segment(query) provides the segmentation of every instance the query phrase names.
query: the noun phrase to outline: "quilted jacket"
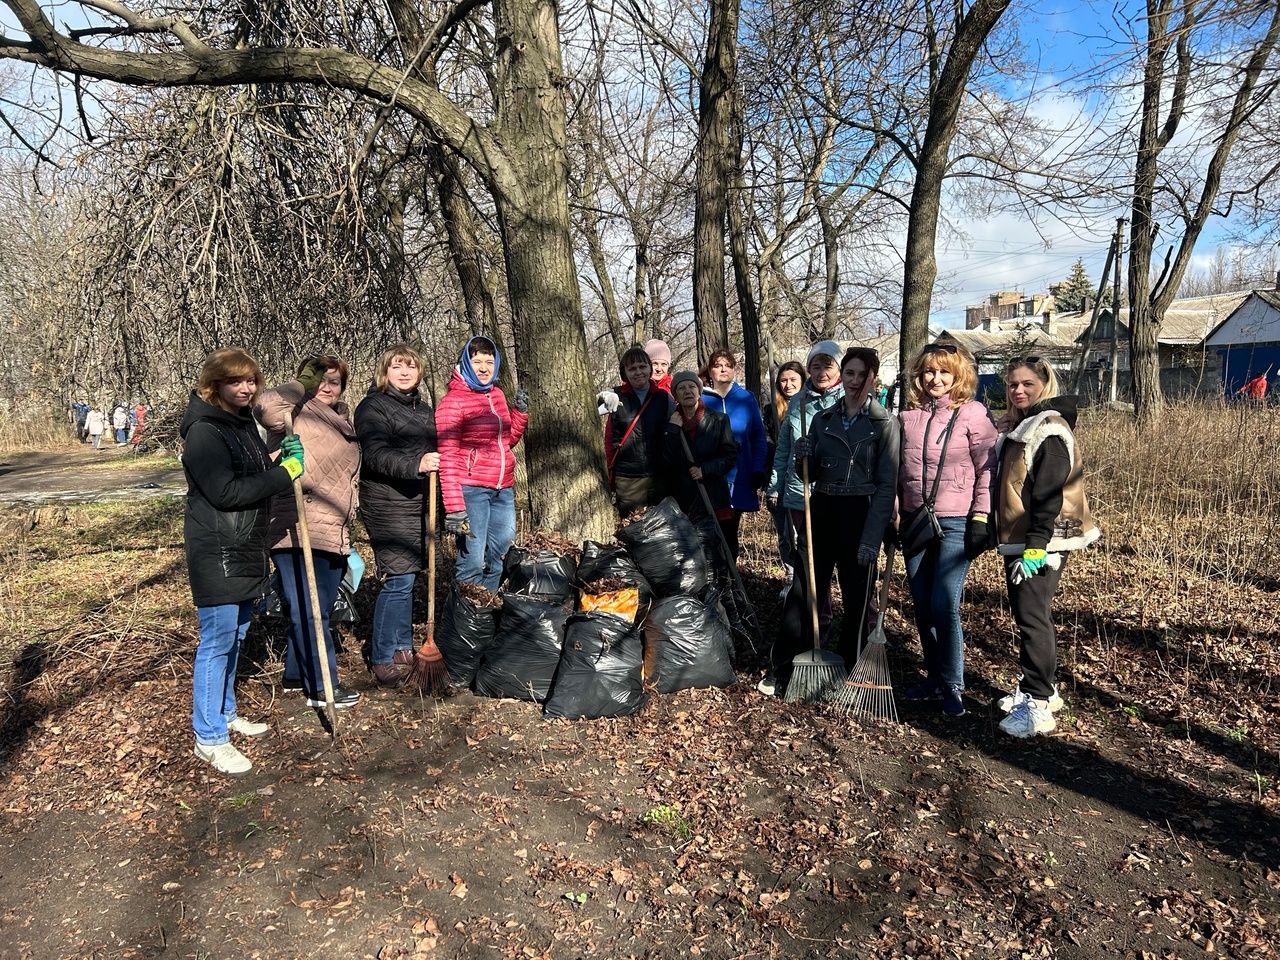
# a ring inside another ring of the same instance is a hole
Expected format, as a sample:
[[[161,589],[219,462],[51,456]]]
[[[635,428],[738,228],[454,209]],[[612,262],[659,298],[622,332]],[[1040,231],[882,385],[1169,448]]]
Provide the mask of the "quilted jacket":
[[[261,394],[254,409],[257,419],[268,432],[268,448],[275,454],[285,431],[285,412],[293,411],[295,431],[302,441],[306,468],[302,480],[308,533],[312,549],[343,555],[350,553],[349,525],[357,508],[360,449],[347,405],[340,401],[332,407],[304,389],[300,381],[294,380]],[[269,537],[273,549],[300,549],[295,496],[291,490],[273,497],[270,508]]]
[[[472,390],[455,368],[447,392],[440,402],[436,414],[441,462],[440,477],[445,511],[460,512],[467,508],[461,491],[462,485],[503,489],[513,486],[515,461],[512,449],[523,435],[528,419],[528,414],[509,409],[504,393],[496,384],[488,391]]]

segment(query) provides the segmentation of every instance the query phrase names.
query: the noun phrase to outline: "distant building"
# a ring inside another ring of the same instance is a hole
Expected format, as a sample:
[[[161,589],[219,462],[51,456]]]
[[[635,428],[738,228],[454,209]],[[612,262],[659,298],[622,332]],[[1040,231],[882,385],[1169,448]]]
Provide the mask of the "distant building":
[[[1027,322],[1052,325],[1056,311],[1053,294],[1035,294],[1029,297],[1021,292],[1003,291],[989,295],[984,303],[966,306],[966,330],[979,330],[990,333],[1014,330]]]
[[[1267,373],[1269,379],[1280,370],[1280,290],[1253,290],[1210,332],[1205,341],[1206,351],[1217,359],[1221,371],[1220,382],[1227,397],[1233,397],[1243,383],[1259,373]]]

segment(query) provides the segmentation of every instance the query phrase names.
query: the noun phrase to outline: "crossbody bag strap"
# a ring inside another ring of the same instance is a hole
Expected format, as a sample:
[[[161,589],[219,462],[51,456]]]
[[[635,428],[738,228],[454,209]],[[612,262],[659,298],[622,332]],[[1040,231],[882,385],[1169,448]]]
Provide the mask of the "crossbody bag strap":
[[[924,496],[927,460],[928,424],[926,428],[922,456],[922,496],[926,505],[933,510],[940,482],[941,474],[958,411],[956,408],[952,413],[941,440],[941,450],[935,473],[935,478],[931,490],[928,495]]]
[[[622,448],[636,426],[640,421],[647,407],[654,397],[654,388],[651,388],[636,415],[628,426],[622,438],[614,449],[613,456],[607,464],[609,481],[612,485],[615,464]]]

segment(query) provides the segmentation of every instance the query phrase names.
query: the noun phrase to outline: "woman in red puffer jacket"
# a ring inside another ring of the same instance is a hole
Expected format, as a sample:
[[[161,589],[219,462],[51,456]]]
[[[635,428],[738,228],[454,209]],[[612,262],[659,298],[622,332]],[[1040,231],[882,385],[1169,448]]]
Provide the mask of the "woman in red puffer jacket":
[[[523,434],[528,420],[528,394],[518,389],[513,400],[514,409],[509,409],[504,393],[496,384],[500,360],[495,344],[485,337],[473,337],[465,346],[436,413],[441,485],[446,514],[445,529],[460,537],[456,573],[458,581],[480,584],[495,593],[502,575],[503,560],[516,532],[513,483],[515,460],[512,450]]]

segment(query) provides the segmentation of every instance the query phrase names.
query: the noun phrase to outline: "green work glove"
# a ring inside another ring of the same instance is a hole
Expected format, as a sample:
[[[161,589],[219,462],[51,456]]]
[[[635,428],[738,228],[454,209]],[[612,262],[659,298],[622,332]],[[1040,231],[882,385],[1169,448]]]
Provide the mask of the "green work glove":
[[[300,452],[298,455],[285,458],[281,461],[281,465],[285,468],[292,480],[296,481],[303,474],[305,469],[302,455]]]
[[[1047,553],[1042,549],[1025,549],[1022,555],[1022,566],[1024,578],[1029,578],[1037,574],[1046,565]]]
[[[327,367],[323,360],[317,357],[312,357],[303,367],[297,378],[303,386],[305,391],[313,392],[317,389],[327,370]]]
[[[303,454],[303,446],[299,435],[295,433],[286,435],[282,438],[280,445],[281,457],[284,458],[296,456],[300,458]]]

